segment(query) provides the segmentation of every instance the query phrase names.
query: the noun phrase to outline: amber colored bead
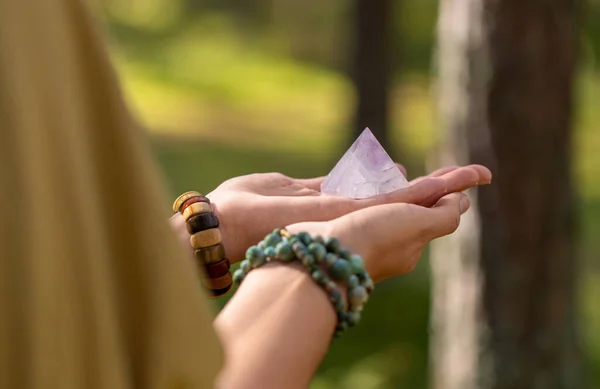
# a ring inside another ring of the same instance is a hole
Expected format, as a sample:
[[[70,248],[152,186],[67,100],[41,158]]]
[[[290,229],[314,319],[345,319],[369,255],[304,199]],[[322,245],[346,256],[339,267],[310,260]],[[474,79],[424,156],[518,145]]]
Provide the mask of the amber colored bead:
[[[225,276],[230,270],[230,263],[228,259],[224,259],[220,261],[215,263],[213,263],[204,265],[204,269],[207,277],[210,278],[217,278]]]
[[[233,283],[232,275],[229,271],[228,273],[221,277],[215,278],[204,278],[202,281],[204,286],[212,290],[218,290],[226,288]]]
[[[209,291],[211,295],[211,296],[208,297],[216,298],[221,297],[229,293],[233,288],[233,284],[232,284],[227,287],[222,289],[215,290],[209,289]]]
[[[202,248],[195,251],[195,256],[198,261],[202,264],[209,264],[218,262],[225,259],[225,250],[223,244],[218,244],[213,246]]]
[[[196,233],[190,237],[190,242],[191,246],[195,249],[199,249],[215,245],[221,243],[222,239],[221,233],[218,228],[213,228],[207,230],[201,231]]]
[[[183,203],[189,199],[193,197],[202,196],[201,193],[194,191],[189,191],[180,195],[174,202],[172,208],[174,213],[180,212]]]
[[[214,214],[208,213],[203,214],[195,215],[190,218],[186,223],[186,228],[189,233],[192,234],[209,229],[219,227],[219,220]]]
[[[183,203],[180,208],[180,212],[184,212],[186,208],[192,204],[200,202],[210,204],[210,200],[207,197],[203,196],[194,196]]]
[[[212,213],[213,211],[212,207],[210,204],[202,202],[197,202],[190,205],[186,208],[182,214],[184,219],[186,222],[193,216],[200,214],[208,213]]]

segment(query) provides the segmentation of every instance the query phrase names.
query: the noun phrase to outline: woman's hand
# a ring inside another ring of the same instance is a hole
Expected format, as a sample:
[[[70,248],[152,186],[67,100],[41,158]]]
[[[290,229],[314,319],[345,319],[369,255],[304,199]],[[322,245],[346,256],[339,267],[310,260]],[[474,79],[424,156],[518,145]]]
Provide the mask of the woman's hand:
[[[278,173],[254,174],[234,178],[225,182],[207,196],[214,204],[221,223],[224,244],[230,260],[236,262],[242,259],[246,249],[258,241],[275,228],[305,221],[328,221],[358,210],[377,205],[396,203],[405,203],[414,205],[398,205],[408,212],[412,209],[419,210],[432,206],[443,196],[449,193],[459,192],[476,185],[490,183],[492,173],[486,168],[477,164],[464,167],[447,167],[412,181],[409,187],[387,194],[359,200],[321,194],[320,187],[324,177],[311,179],[294,179]],[[363,214],[354,214],[348,220],[354,223],[368,223],[371,213]],[[385,209],[374,212],[386,213]],[[175,224],[183,222],[174,220]]]
[[[301,223],[289,226],[288,230],[293,233],[304,231],[314,234],[337,237],[345,248],[362,256],[365,262],[365,267],[375,282],[394,276],[407,273],[413,270],[418,262],[425,246],[432,240],[453,233],[458,227],[462,216],[468,209],[470,204],[467,196],[461,193],[453,193],[443,197],[431,208],[407,203],[379,205],[353,212],[329,222],[313,223]]]

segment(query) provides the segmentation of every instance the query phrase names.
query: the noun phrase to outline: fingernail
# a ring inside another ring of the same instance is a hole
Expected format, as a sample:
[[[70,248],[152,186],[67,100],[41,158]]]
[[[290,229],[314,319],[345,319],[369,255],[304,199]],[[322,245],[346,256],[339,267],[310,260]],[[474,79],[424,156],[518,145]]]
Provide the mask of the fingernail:
[[[460,204],[459,205],[461,213],[462,213],[466,212],[469,207],[469,201],[467,197],[466,196],[462,196],[464,197],[460,200]]]
[[[487,185],[491,184],[491,179],[490,181],[478,182],[477,185],[479,186],[483,185]]]

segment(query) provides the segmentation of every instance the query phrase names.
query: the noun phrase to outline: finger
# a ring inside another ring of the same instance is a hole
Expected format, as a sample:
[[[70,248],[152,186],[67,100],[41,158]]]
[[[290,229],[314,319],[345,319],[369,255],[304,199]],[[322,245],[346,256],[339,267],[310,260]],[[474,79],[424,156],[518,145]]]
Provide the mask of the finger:
[[[396,163],[395,164],[405,177],[407,177],[407,171],[405,167],[402,164]]]
[[[295,182],[308,188],[308,189],[315,190],[320,192],[322,183],[326,177],[327,176],[323,176],[319,177],[303,179],[294,179]]]
[[[456,170],[462,168],[458,166],[449,166],[437,170],[425,176],[419,177],[411,181],[411,184],[415,184],[422,181],[427,178],[435,177],[439,177]]]
[[[434,207],[427,209],[427,230],[432,240],[453,233],[458,227],[460,223],[461,217],[470,207],[470,202],[467,196],[461,193],[453,193],[443,197],[436,203]]]

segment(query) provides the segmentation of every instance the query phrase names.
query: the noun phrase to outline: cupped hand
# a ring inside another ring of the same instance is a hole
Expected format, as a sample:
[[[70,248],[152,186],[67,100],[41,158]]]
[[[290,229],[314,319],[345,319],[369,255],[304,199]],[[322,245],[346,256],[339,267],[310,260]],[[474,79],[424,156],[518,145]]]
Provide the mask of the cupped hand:
[[[303,231],[324,236],[338,238],[343,246],[363,257],[366,269],[375,282],[391,277],[411,272],[417,264],[426,245],[434,239],[451,234],[458,228],[462,215],[468,210],[470,203],[466,195],[459,193],[452,193],[440,198],[432,208],[413,204],[400,203],[379,205],[353,212],[328,222],[305,222],[288,226],[289,232],[296,233]]]
[[[224,244],[230,260],[236,262],[242,259],[247,248],[259,241],[269,232],[275,228],[305,221],[328,221],[358,210],[381,204],[404,203],[430,207],[446,194],[465,190],[472,186],[489,183],[491,179],[491,172],[480,164],[461,167],[447,167],[412,181],[409,187],[387,194],[359,200],[341,197],[324,195],[319,190],[324,177],[309,179],[296,179],[277,173],[253,174],[234,178],[225,182],[207,196],[214,204],[221,223]]]

